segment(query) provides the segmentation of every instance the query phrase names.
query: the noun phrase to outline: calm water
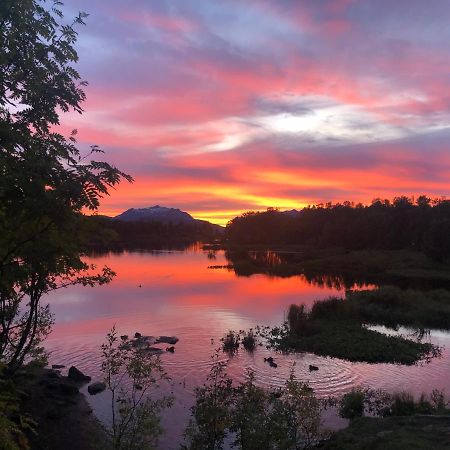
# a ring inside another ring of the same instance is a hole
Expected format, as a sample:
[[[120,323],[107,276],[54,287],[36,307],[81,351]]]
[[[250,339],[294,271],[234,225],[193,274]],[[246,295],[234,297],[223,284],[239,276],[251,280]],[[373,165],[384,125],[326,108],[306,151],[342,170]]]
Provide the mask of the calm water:
[[[344,294],[343,288],[339,286],[311,284],[302,276],[280,278],[261,275],[238,277],[231,269],[208,269],[208,265],[228,265],[224,252],[217,252],[214,260],[208,259],[208,253],[194,247],[188,251],[135,252],[94,257],[90,261],[100,266],[109,265],[118,275],[110,285],[96,288],[73,287],[52,294],[48,299],[57,322],[45,345],[51,353],[50,364],[75,365],[94,379],[100,378],[99,348],[110,328],[115,324],[119,334],[133,334],[137,331],[147,335],[174,335],[180,338],[175,353],[165,353],[162,357],[165,368],[173,380],[172,386],[164,388],[173,391],[176,399],[174,405],[165,416],[164,425],[171,430],[161,441],[161,449],[176,448],[187,421],[195,387],[203,383],[209,370],[210,358],[223,335],[229,330],[247,329],[256,325],[273,325],[282,323],[287,307],[292,303],[312,304],[314,300]],[[430,391],[435,388],[450,391],[450,353],[450,334],[436,331],[427,339],[444,347],[443,357],[428,364],[410,367],[384,364],[374,365],[347,362],[308,354],[286,355],[274,355],[279,368],[270,368],[263,360],[270,352],[260,346],[253,355],[241,351],[229,360],[229,373],[237,380],[243,380],[246,367],[255,370],[257,382],[265,387],[282,385],[293,365],[298,378],[309,382],[319,396],[342,394],[355,385],[365,385],[390,391],[404,389],[417,393]],[[109,398],[105,392],[94,397],[88,396],[95,413],[103,421],[109,423]],[[328,417],[327,422],[332,427],[340,426],[339,419]],[[309,373],[309,363],[319,366],[319,371]]]

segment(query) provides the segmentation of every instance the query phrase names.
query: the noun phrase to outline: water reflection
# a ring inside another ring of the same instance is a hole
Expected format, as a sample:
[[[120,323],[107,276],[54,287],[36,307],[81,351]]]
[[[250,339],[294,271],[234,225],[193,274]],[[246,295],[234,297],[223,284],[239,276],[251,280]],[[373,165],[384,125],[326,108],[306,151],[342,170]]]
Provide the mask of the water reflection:
[[[91,256],[90,261],[100,266],[109,265],[118,275],[109,286],[86,288],[78,286],[55,292],[48,298],[57,323],[46,344],[51,353],[50,364],[76,365],[95,379],[100,376],[99,347],[112,325],[116,324],[118,333],[131,335],[138,331],[147,335],[175,335],[180,338],[174,354],[163,354],[163,362],[173,381],[171,388],[176,398],[174,406],[164,418],[164,425],[172,431],[161,440],[161,448],[167,449],[176,448],[187,421],[195,387],[203,383],[209,368],[211,355],[218,346],[220,338],[229,330],[249,329],[259,324],[276,325],[283,321],[285,312],[291,303],[313,304],[314,300],[344,294],[345,289],[373,287],[364,280],[335,275],[301,274],[283,277],[262,271],[267,260],[276,268],[291,256],[266,254],[249,256],[261,267],[260,272],[242,276],[236,269],[236,258],[222,251],[214,251],[214,257],[197,245],[184,250],[176,249],[165,251],[102,252]],[[404,367],[385,364],[377,365],[359,364],[307,354],[275,355],[278,367],[271,369],[263,359],[271,355],[268,350],[259,346],[253,354],[241,351],[231,358],[229,365],[230,374],[237,380],[243,380],[245,368],[250,367],[255,371],[257,382],[263,386],[280,386],[288,376],[294,361],[296,374],[300,380],[309,381],[319,396],[343,393],[359,383],[390,390],[409,389],[415,392],[449,388],[448,371],[450,359],[446,349],[442,358],[423,366]],[[88,398],[100,419],[108,423],[108,400],[105,395]],[[450,344],[449,333],[433,333],[427,338],[440,345]],[[227,266],[232,264],[232,269],[207,269],[210,265]],[[319,372],[308,372],[309,364],[319,366]]]

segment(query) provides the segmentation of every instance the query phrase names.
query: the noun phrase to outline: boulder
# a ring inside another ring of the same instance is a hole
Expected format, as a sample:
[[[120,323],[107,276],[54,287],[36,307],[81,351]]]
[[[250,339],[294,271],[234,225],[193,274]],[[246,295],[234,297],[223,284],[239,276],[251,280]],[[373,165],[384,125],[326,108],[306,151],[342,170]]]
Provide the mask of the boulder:
[[[277,368],[277,365],[273,358],[274,357],[267,357],[269,358],[264,358],[264,361],[269,363],[270,366],[274,368]]]
[[[105,390],[106,388],[106,384],[103,382],[94,382],[88,386],[88,391],[90,395],[95,395]]]
[[[60,379],[62,377],[59,371],[55,370],[49,370],[47,373],[48,378]]]
[[[151,354],[159,354],[163,353],[163,350],[161,348],[153,347],[150,346],[146,348],[145,351]]]
[[[91,381],[91,377],[88,376],[84,374],[78,369],[74,366],[70,366],[68,373],[68,378],[76,382],[86,383]]]
[[[158,343],[165,343],[171,345],[175,345],[179,340],[177,337],[173,336],[159,336],[155,342]]]
[[[139,335],[141,336],[134,338],[136,339],[131,340],[131,345],[136,348],[137,347],[141,347],[152,344],[154,341],[154,337],[152,336],[147,336]]]

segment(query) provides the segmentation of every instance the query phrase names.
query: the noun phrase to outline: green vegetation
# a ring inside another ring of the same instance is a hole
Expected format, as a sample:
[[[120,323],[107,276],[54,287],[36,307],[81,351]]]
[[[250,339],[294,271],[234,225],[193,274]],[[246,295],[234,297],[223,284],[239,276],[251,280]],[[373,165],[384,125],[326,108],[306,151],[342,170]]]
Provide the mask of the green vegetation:
[[[233,219],[227,224],[226,235],[229,242],[237,244],[296,245],[303,245],[319,248],[330,248],[337,247],[354,250],[396,250],[401,249],[420,250],[439,262],[450,261],[450,201],[442,199],[431,199],[423,195],[415,200],[404,196],[394,198],[393,201],[376,199],[368,206],[346,202],[335,204],[331,203],[309,206],[299,211],[281,212],[270,207],[266,212],[247,212]]]
[[[381,324],[393,328],[402,325],[420,329],[432,328],[445,329],[450,329],[450,291],[442,289],[429,291],[403,290],[393,287],[384,287],[374,290],[347,292],[345,303],[341,305],[342,314],[357,318],[364,323],[373,324]]]
[[[411,340],[401,336],[391,336],[366,328],[365,324],[383,323],[383,320],[396,326],[403,324],[400,312],[396,315],[371,304],[373,298],[384,298],[384,290],[347,293],[346,300],[334,297],[321,301],[317,301],[309,311],[302,305],[291,305],[288,312],[287,322],[280,327],[259,329],[260,334],[266,338],[269,346],[284,351],[302,351],[314,353],[318,355],[335,357],[352,361],[362,361],[372,363],[397,363],[410,365],[439,355],[441,351],[434,345]],[[392,289],[386,292],[398,294],[397,298],[403,299],[403,291]],[[357,301],[366,295],[367,302]],[[395,311],[395,302],[392,307]],[[369,315],[371,320],[366,320]]]
[[[27,448],[24,431],[29,430],[31,422],[21,412],[21,404],[14,390],[17,375],[28,360],[43,360],[42,342],[51,330],[53,319],[48,307],[41,304],[41,298],[53,290],[76,284],[92,286],[109,282],[114,274],[107,266],[99,271],[83,262],[80,255],[83,247],[82,210],[96,210],[102,197],[123,179],[131,181],[130,177],[104,161],[96,160],[102,151],[94,145],[83,151],[77,148],[76,129],[68,137],[57,132],[61,114],[70,111],[82,113],[82,103],[85,99],[84,87],[87,83],[81,78],[74,66],[79,58],[74,46],[77,39],[77,28],[83,25],[88,14],[82,13],[65,23],[60,1],[28,0],[1,0],[0,5],[0,298],[0,441],[3,449]]]
[[[252,352],[255,350],[257,343],[257,337],[253,329],[247,330],[249,331],[241,330],[238,332],[231,330],[221,339],[222,345],[222,350],[231,354],[237,351],[241,343],[245,350]]]
[[[6,379],[3,376],[6,369],[5,365],[0,365],[0,449],[5,450],[26,450],[30,449],[27,434],[35,432],[36,424],[29,415],[21,412],[21,396],[23,393],[16,382],[16,380]]]
[[[411,448],[416,449],[441,449],[448,448],[450,441],[448,432],[450,424],[450,410],[442,392],[434,390],[429,397],[423,394],[417,400],[408,392],[399,392],[392,394],[367,388],[355,388],[340,399],[339,404],[339,409],[341,416],[352,419],[349,427],[334,434],[328,442],[324,443],[323,448],[332,449],[397,449]],[[371,417],[362,417],[367,413]]]
[[[108,333],[106,343],[102,345],[102,370],[105,377],[106,384],[111,394],[111,406],[112,424],[110,432],[111,448],[115,450],[128,450],[153,449],[157,448],[158,438],[163,432],[160,422],[162,409],[172,406],[173,397],[164,397],[153,400],[152,395],[160,382],[169,379],[163,369],[159,356],[149,351],[147,346],[133,345],[126,335],[118,338],[115,327]]]
[[[350,419],[354,419],[356,417],[361,417],[364,415],[365,405],[365,392],[360,388],[354,388],[348,393],[343,395],[339,403],[339,415],[344,418]]]
[[[266,246],[252,248],[240,245],[227,244],[226,257],[235,273],[240,276],[248,276],[259,273],[280,277],[288,277],[298,275],[302,275],[311,283],[333,287],[343,287],[352,288],[355,284],[362,285],[366,283],[381,284],[406,284],[418,287],[450,286],[450,264],[434,261],[424,254],[414,250],[347,250],[340,248],[319,249],[308,246],[295,247],[289,246],[274,246],[272,250],[268,250]]]
[[[450,426],[450,417],[438,417],[431,415],[421,416],[398,416],[382,418],[376,418],[364,417],[353,420],[347,428],[334,434],[331,439],[323,444],[321,448],[329,450],[364,450],[368,449],[379,450],[402,450],[406,449],[425,450],[442,450],[450,448],[450,436],[448,431]]]
[[[196,402],[192,409],[192,419],[185,433],[185,445],[181,448],[193,450],[207,449],[214,450],[224,448],[224,442],[232,443],[233,447],[245,450],[274,449],[283,450],[311,449],[329,435],[322,427],[321,412],[326,405],[316,398],[312,390],[307,384],[297,381],[292,373],[282,389],[268,390],[256,386],[254,374],[249,370],[246,381],[238,385],[234,385],[232,380],[227,376],[225,362],[219,360],[218,353],[213,357],[213,364],[206,384],[196,390]]]
[[[251,328],[248,332],[243,331],[242,342],[243,346],[246,350],[251,352],[255,350],[257,342],[257,340],[255,334]]]

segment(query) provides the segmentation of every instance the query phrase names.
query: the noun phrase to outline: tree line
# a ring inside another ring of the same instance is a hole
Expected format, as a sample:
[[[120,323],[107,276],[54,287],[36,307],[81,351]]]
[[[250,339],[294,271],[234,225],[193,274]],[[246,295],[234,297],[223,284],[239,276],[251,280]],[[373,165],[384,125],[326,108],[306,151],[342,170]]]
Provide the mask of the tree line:
[[[92,215],[83,217],[82,224],[79,228],[87,249],[116,249],[124,248],[128,249],[139,248],[182,248],[200,241],[211,241],[223,235],[221,228],[206,221],[197,220],[191,223],[176,223],[151,220],[128,221],[114,220],[109,217]]]
[[[284,212],[271,208],[263,212],[247,212],[233,219],[227,224],[225,235],[228,242],[235,244],[306,245],[320,247],[341,247],[352,250],[369,249],[385,250],[402,249],[412,249],[424,252],[434,259],[443,262],[448,261],[450,257],[450,201],[445,199],[431,199],[423,194],[415,200],[405,196],[396,197],[392,200],[374,199],[370,205],[356,204],[350,202],[321,204],[306,207],[301,210]]]

